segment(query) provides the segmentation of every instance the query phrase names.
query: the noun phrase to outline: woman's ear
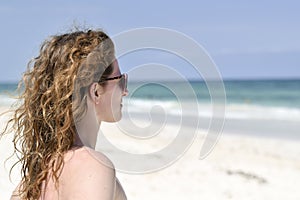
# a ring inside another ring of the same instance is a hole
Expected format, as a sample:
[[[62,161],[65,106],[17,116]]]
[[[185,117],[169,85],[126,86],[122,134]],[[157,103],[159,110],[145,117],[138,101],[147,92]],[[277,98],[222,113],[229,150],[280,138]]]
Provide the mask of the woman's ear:
[[[90,96],[92,101],[96,104],[98,104],[100,100],[100,97],[102,93],[103,88],[97,83],[92,83],[89,89],[89,96]]]

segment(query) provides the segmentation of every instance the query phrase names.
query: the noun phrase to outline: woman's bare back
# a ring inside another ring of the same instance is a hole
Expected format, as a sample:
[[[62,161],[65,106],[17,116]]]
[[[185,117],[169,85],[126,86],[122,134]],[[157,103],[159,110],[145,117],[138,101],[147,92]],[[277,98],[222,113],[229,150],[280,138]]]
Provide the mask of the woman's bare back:
[[[50,178],[47,185],[43,184],[42,195],[39,200],[53,200],[90,199],[125,200],[127,199],[122,187],[115,175],[115,170],[111,161],[103,154],[87,147],[79,147],[81,148],[76,148],[69,151],[65,154],[65,164],[59,178],[59,184],[58,191],[55,187],[52,178]],[[19,198],[10,198],[13,200],[17,200]]]

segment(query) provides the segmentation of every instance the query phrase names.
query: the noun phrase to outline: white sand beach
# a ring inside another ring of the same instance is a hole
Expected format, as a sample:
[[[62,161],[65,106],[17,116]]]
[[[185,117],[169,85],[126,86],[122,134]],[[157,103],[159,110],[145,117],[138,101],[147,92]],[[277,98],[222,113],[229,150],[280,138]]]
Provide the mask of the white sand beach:
[[[176,200],[187,199],[192,200],[207,199],[211,200],[234,199],[240,200],[253,199],[273,200],[278,199],[300,199],[300,141],[285,139],[266,137],[267,138],[240,134],[233,134],[227,133],[226,128],[219,141],[211,153],[203,160],[198,159],[205,134],[205,130],[199,130],[196,140],[185,154],[176,162],[170,166],[156,172],[138,175],[128,174],[117,172],[117,176],[123,186],[129,200],[148,199],[171,199]],[[147,152],[162,147],[167,144],[173,133],[172,132],[177,129],[176,125],[166,125],[163,131],[164,135],[157,140],[159,141],[145,142],[141,145],[134,144],[126,141],[125,137],[115,124],[102,123],[102,131],[120,148],[134,151]],[[12,153],[13,147],[11,141],[11,136],[5,136],[0,142],[0,149],[1,153],[0,162],[0,199],[3,200],[9,199],[11,193],[18,181],[18,175],[16,170],[13,171],[12,178],[15,183],[10,183],[8,174],[10,165],[13,160],[9,161],[4,169],[4,160]],[[3,127],[3,116],[1,119],[1,127]]]
[[[221,138],[211,153],[203,160],[198,159],[203,140],[203,133],[200,131],[199,135],[187,153],[172,165],[160,171],[154,173],[141,175],[124,174],[118,173],[119,179],[128,195],[128,199],[204,199],[284,199],[300,199],[300,191],[297,189],[300,184],[300,141],[244,136],[223,134]],[[105,131],[111,131],[118,132],[118,130],[113,124],[105,124]]]

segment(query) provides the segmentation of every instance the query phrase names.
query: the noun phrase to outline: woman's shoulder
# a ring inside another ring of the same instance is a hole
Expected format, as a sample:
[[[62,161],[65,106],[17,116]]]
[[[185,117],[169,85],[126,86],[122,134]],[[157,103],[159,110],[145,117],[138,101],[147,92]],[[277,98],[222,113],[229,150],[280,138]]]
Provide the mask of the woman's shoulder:
[[[105,165],[105,166],[110,168],[115,169],[115,168],[112,162],[106,155],[99,151],[97,151],[88,147],[83,147],[85,150],[95,162],[101,165]]]
[[[82,166],[90,167],[92,166],[100,168],[109,168],[113,170],[115,169],[115,168],[112,162],[106,155],[101,152],[95,150],[91,148],[85,146],[72,150],[69,151],[70,155],[66,155],[65,162],[67,163],[70,161],[76,164],[76,166]]]
[[[63,191],[65,192],[69,199],[112,199],[114,194],[116,182],[115,171],[114,167],[112,163],[109,158],[102,153],[87,147],[79,147],[81,148],[71,150],[67,152],[65,159],[65,163],[61,179],[63,187]]]

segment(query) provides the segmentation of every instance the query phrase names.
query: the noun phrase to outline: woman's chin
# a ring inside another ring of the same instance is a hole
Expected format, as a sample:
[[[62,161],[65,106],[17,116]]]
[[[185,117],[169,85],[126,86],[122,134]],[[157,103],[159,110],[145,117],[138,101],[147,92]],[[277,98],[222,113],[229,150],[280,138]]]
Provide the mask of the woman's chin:
[[[121,120],[122,118],[122,113],[120,113],[117,117],[116,119],[115,117],[115,122],[117,122]]]

